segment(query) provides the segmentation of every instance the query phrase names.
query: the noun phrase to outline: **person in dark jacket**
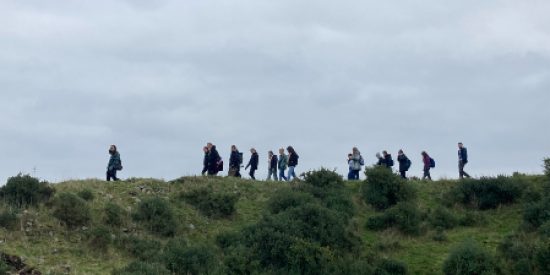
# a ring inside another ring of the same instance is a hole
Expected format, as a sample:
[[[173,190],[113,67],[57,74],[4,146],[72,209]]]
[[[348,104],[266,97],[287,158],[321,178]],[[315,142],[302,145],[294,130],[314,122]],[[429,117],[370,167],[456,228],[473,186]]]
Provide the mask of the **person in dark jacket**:
[[[229,171],[228,176],[233,177],[241,177],[240,170],[240,169],[242,162],[242,154],[240,153],[235,145],[231,145],[231,153],[229,163]]]
[[[278,159],[276,155],[274,155],[273,151],[269,151],[268,154],[268,175],[267,180],[271,180],[272,175],[275,181],[278,181],[277,172],[278,163]]]
[[[203,169],[201,173],[204,177],[205,174],[208,170],[208,156],[209,150],[207,146],[204,146],[203,149],[204,154],[203,163]]]
[[[280,148],[279,151],[278,165],[279,175],[279,181],[285,180],[286,181],[288,180],[286,176],[285,177],[285,172],[288,166],[288,157],[285,153],[284,148]]]
[[[288,146],[287,149],[288,154],[289,152],[289,161],[288,166],[289,170],[288,175],[288,179],[289,181],[293,179],[292,178],[296,179],[297,177],[296,178],[295,168],[298,164],[299,155],[296,152],[292,146]]]
[[[432,179],[430,174],[431,164],[431,159],[429,155],[428,155],[426,151],[424,151],[421,153],[424,166],[423,169],[424,173],[423,176],[423,180],[427,178],[431,181]]]
[[[398,153],[398,157],[397,159],[399,163],[399,170],[400,174],[403,179],[407,179],[406,174],[406,173],[409,169],[411,165],[411,162],[409,158],[404,154],[403,150],[399,150]]]
[[[384,161],[387,168],[392,169],[393,165],[394,167],[394,162],[392,158],[391,154],[384,150],[382,154],[384,158],[385,161]]]
[[[245,170],[249,168],[250,167],[251,168],[249,172],[250,177],[254,180],[256,180],[255,177],[255,172],[258,168],[259,161],[259,157],[256,151],[256,149],[252,148],[250,149],[251,155],[251,157],[246,167],[245,166]]]
[[[119,181],[119,178],[117,178],[117,171],[122,170],[122,165],[120,155],[117,149],[116,145],[111,145],[109,151],[110,157],[107,168],[106,176],[106,180],[110,182],[112,178],[115,181]]]
[[[375,164],[379,166],[383,166],[387,167],[385,158],[383,157],[382,156],[380,153],[376,153],[376,157],[378,160],[377,164]]]
[[[459,163],[458,161],[459,171],[459,175],[460,179],[463,179],[465,175],[469,179],[470,177],[470,175],[464,171],[464,167],[468,162],[468,156],[466,147],[464,147],[462,142],[459,142],[458,145],[459,150],[458,151],[458,155]]]
[[[221,160],[220,156],[216,148],[216,146],[211,143],[208,143],[207,147],[209,148],[208,157],[207,155],[208,163],[208,175],[211,176],[215,176],[218,174],[219,170],[219,163]]]

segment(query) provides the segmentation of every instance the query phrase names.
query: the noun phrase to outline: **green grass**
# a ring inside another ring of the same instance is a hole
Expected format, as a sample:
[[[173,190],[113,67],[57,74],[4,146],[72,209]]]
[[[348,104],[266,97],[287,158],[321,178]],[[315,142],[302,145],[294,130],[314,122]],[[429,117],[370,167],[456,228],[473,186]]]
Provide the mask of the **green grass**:
[[[181,182],[173,183],[152,179],[132,179],[121,182],[107,182],[96,180],[85,180],[71,181],[55,184],[56,193],[65,192],[77,193],[82,190],[87,189],[93,191],[95,199],[88,203],[92,209],[92,222],[87,228],[70,231],[64,228],[51,214],[51,209],[43,204],[20,213],[21,222],[13,232],[0,228],[0,251],[23,257],[29,265],[34,266],[44,274],[62,274],[68,271],[72,274],[109,274],[113,269],[122,267],[134,260],[113,244],[105,255],[94,252],[88,248],[87,232],[102,223],[103,209],[107,202],[115,202],[124,208],[127,212],[122,228],[129,230],[128,234],[157,239],[166,244],[168,239],[150,235],[144,228],[132,221],[130,214],[141,200],[155,195],[168,199],[174,208],[179,227],[176,236],[184,236],[192,242],[212,242],[219,233],[230,230],[236,231],[259,220],[264,212],[266,203],[274,193],[283,188],[289,188],[288,183],[254,181],[226,178],[187,177]],[[419,236],[406,236],[392,229],[380,232],[369,231],[365,227],[366,219],[378,213],[362,201],[359,189],[361,182],[346,182],[347,186],[354,195],[353,200],[358,210],[352,221],[353,228],[357,235],[363,238],[365,252],[372,251],[381,256],[400,260],[406,263],[411,274],[441,274],[441,266],[453,246],[471,237],[493,253],[504,236],[518,229],[521,223],[522,204],[515,204],[481,212],[486,219],[486,223],[473,227],[458,227],[445,231],[449,241],[443,242],[434,241],[432,237],[435,230],[424,224],[424,233]],[[217,191],[240,193],[236,214],[227,219],[211,219],[201,215],[196,209],[177,198],[180,192],[207,185]],[[415,181],[408,182],[418,189],[418,203],[421,211],[428,211],[440,205],[444,193],[458,182],[449,180],[431,182]],[[530,184],[538,186],[541,181],[539,176],[529,177]],[[117,238],[123,237],[122,229],[112,229],[112,234]],[[466,210],[456,205],[452,210],[458,215],[463,214]],[[0,203],[0,210],[8,206]],[[144,187],[143,193],[139,187]]]

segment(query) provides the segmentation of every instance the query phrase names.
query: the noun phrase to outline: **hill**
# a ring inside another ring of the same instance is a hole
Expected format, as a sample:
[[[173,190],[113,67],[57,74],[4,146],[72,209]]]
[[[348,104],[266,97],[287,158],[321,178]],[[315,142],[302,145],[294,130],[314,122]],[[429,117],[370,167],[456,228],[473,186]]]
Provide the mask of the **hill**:
[[[251,181],[231,178],[187,177],[168,182],[154,179],[130,179],[120,182],[106,182],[92,179],[49,184],[21,175],[10,179],[0,192],[2,199],[0,206],[0,272],[26,268],[28,274],[100,274],[168,274],[169,270],[178,274],[272,273],[321,274],[467,274],[467,268],[479,268],[502,274],[542,274],[549,270],[550,248],[548,240],[550,234],[549,177],[520,175],[475,180],[403,181],[383,168],[368,168],[369,182],[347,182],[331,171],[323,170],[308,173],[305,181],[292,183]],[[486,266],[472,266],[465,255],[470,255],[473,261]],[[24,264],[14,267],[19,258]]]

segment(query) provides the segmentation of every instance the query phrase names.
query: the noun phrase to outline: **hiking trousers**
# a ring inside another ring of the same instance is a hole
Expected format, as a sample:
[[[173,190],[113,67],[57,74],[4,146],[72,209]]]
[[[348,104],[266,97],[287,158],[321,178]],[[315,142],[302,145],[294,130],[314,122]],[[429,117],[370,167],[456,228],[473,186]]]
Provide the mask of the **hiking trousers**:
[[[458,168],[459,166],[459,173],[460,179],[463,179],[465,177],[470,178],[470,175],[464,171],[464,166],[467,164],[462,161],[459,161]]]

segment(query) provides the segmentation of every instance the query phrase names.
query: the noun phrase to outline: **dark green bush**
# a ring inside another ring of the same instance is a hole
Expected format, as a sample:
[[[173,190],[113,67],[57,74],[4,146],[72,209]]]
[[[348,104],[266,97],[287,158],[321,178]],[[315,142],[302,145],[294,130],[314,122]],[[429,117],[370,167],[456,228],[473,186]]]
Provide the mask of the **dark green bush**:
[[[88,189],[84,189],[77,193],[78,196],[86,201],[92,201],[96,198],[95,197],[92,191]]]
[[[493,209],[502,204],[512,204],[520,199],[526,186],[521,177],[510,177],[500,176],[496,178],[467,179],[463,180],[456,186],[451,189],[445,196],[445,200],[449,203],[460,203],[466,206],[482,210]]]
[[[406,265],[402,262],[391,259],[383,259],[375,272],[376,275],[380,274],[380,275],[384,274],[393,275],[404,275],[408,274],[408,270]]]
[[[420,224],[422,220],[421,216],[422,216],[416,205],[408,202],[399,203],[394,207],[386,211],[385,213],[371,217],[367,221],[366,228],[373,230],[383,230],[391,227],[395,227],[400,231],[405,234],[415,235],[420,233]]]
[[[496,267],[496,263],[492,255],[491,255],[476,243],[473,241],[469,240],[453,248],[443,265],[443,272],[447,275],[485,274],[495,274]]]
[[[19,175],[9,178],[5,186],[0,189],[0,196],[3,197],[6,202],[15,207],[20,208],[37,205],[39,203],[48,201],[55,191],[47,182],[41,182],[36,178],[32,177],[29,175]]]
[[[550,274],[550,242],[547,238],[546,242],[542,243],[541,246],[536,249],[535,256],[535,269],[541,274]]]
[[[377,166],[372,168],[367,168],[366,171],[367,180],[361,186],[363,197],[367,203],[371,204],[375,209],[380,210],[388,209],[399,202],[415,200],[416,192],[411,185],[401,178],[393,173],[391,170],[386,168]]]
[[[469,227],[479,225],[485,224],[486,220],[485,216],[480,213],[475,212],[471,211],[468,211],[458,219],[458,224],[461,226]]]
[[[335,172],[324,168],[320,169],[322,170],[307,172],[305,175],[305,182],[310,185],[321,188],[340,188],[344,186],[344,182],[342,176]]]
[[[145,199],[141,202],[140,202],[136,210],[132,215],[134,220],[141,223],[152,233],[167,237],[169,236],[173,236],[177,230],[178,226],[172,209],[167,201],[157,197]]]
[[[104,227],[100,226],[95,228],[90,232],[90,236],[89,245],[92,249],[96,251],[103,252],[107,251],[109,247],[112,242],[111,234],[109,230]]]
[[[546,238],[550,238],[550,221],[546,221],[545,223],[540,226],[538,231],[540,235],[541,236]]]
[[[142,239],[135,237],[126,237],[120,239],[119,243],[119,247],[137,259],[143,261],[155,262],[156,261],[161,261],[160,253],[161,251],[162,245],[159,241],[150,239]]]
[[[1,259],[0,260],[0,274],[9,274],[11,273],[8,273],[12,271],[10,267]]]
[[[115,270],[111,273],[114,275],[172,275],[165,267],[160,264],[156,263],[151,263],[140,261],[135,261],[123,268],[118,270]]]
[[[105,207],[104,210],[104,223],[107,225],[114,227],[120,227],[123,223],[124,218],[125,214],[126,211],[121,207],[117,204],[112,202],[108,202]]]
[[[190,204],[197,208],[203,215],[213,218],[224,218],[229,217],[237,211],[235,206],[239,198],[239,195],[227,193],[215,193],[212,189],[206,188],[200,188],[185,192],[180,194],[180,197]]]
[[[498,253],[505,259],[511,262],[517,262],[523,259],[527,259],[531,257],[532,249],[528,242],[516,234],[505,236],[497,248]]]
[[[436,210],[431,213],[429,217],[429,221],[430,225],[434,228],[438,228],[451,229],[457,226],[458,222],[458,220],[452,212],[447,209],[443,207],[437,207]]]
[[[176,274],[211,274],[218,270],[215,249],[212,247],[204,244],[189,246],[186,241],[177,239],[175,240],[171,240],[166,246],[163,258],[168,269]]]
[[[349,219],[350,219],[356,214],[356,210],[355,205],[352,200],[350,194],[345,189],[340,192],[336,192],[329,194],[322,200],[322,204],[327,208],[335,211],[340,213]]]
[[[55,199],[53,206],[53,216],[55,217],[65,224],[67,227],[72,228],[85,225],[90,221],[91,217],[91,213],[89,207],[84,200],[72,193],[68,193],[60,193]]]
[[[542,200],[538,202],[529,204],[525,206],[523,217],[524,222],[529,226],[535,228],[539,228],[543,224],[550,220],[550,197],[547,197]]]
[[[435,241],[440,242],[444,242],[448,241],[448,238],[443,228],[436,228],[436,230],[432,238]]]
[[[11,210],[5,210],[1,212],[0,213],[0,227],[10,230],[14,229],[17,225],[18,220],[17,216],[15,212]]]
[[[275,214],[288,210],[288,209],[314,202],[314,197],[310,194],[295,190],[289,189],[284,189],[277,192],[270,198],[268,202],[267,207],[270,213]]]

